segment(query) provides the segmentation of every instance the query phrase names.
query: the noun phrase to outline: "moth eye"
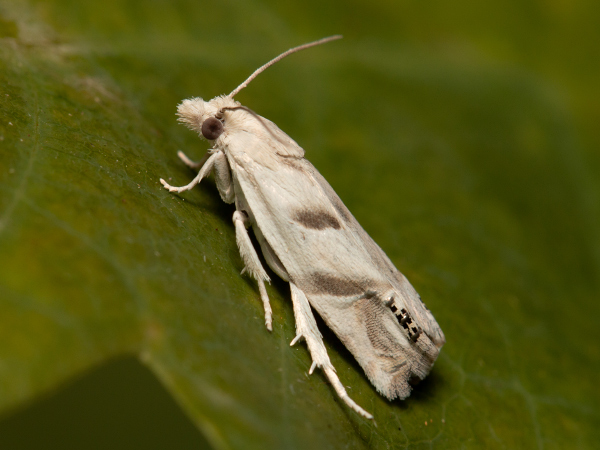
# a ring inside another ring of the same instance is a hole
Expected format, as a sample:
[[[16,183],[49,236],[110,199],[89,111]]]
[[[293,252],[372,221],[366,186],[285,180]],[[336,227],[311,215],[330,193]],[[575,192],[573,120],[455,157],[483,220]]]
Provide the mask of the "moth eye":
[[[202,135],[208,140],[214,140],[218,138],[222,134],[223,130],[223,125],[220,120],[219,120],[214,117],[208,117],[203,123],[201,129]]]

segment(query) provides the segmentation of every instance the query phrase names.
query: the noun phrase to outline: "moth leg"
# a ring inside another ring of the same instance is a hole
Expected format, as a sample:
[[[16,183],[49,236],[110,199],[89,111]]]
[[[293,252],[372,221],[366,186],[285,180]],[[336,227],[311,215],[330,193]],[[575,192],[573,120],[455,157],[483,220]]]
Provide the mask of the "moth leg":
[[[215,175],[216,186],[223,201],[229,204],[235,200],[235,195],[229,165],[225,156],[220,150],[213,154],[219,155],[214,159],[213,168]],[[199,162],[195,162],[186,156],[182,151],[178,151],[178,157],[189,167],[194,170],[201,168],[207,161],[211,155],[211,151],[207,152]]]
[[[185,155],[182,151],[178,151],[177,154],[180,159],[189,167],[192,169],[197,170],[201,168],[205,163],[211,155],[208,151],[199,162],[195,162],[193,161]]]
[[[219,155],[223,155],[222,152],[216,152],[210,156],[204,164],[199,172],[195,178],[188,184],[184,186],[180,187],[175,187],[168,184],[165,180],[161,178],[160,181],[163,186],[171,192],[175,192],[180,193],[185,191],[190,190],[198,184],[205,176],[209,175],[213,168],[216,160],[219,158]]]
[[[245,265],[243,272],[247,271],[253,278],[257,280],[260,294],[263,302],[265,313],[265,324],[268,330],[272,332],[272,312],[264,281],[270,282],[270,278],[265,271],[253,246],[246,228],[250,225],[248,217],[245,213],[236,210],[233,215],[233,220],[236,231],[236,239],[240,254]]]
[[[374,417],[367,412],[352,400],[348,395],[337,375],[335,369],[331,363],[318,328],[308,300],[303,292],[290,281],[291,295],[296,323],[296,336],[290,344],[292,346],[302,338],[306,341],[313,362],[309,371],[311,375],[315,367],[322,368],[326,376],[334,388],[339,397],[352,409],[367,419],[371,419]]]

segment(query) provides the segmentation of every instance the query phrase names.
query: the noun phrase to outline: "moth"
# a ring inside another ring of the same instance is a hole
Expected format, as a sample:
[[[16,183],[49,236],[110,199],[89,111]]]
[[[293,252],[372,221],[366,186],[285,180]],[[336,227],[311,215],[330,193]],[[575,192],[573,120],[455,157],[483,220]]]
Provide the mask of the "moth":
[[[312,359],[311,374],[316,367],[321,368],[340,398],[351,408],[366,418],[373,419],[371,415],[350,398],[330,361],[312,311],[316,311],[355,357],[378,392],[390,400],[409,397],[412,384],[426,377],[445,342],[444,334],[408,280],[400,273],[382,250],[363,229],[325,179],[304,156],[304,150],[272,122],[237,102],[234,97],[260,73],[289,54],[342,37],[332,36],[288,50],[258,69],[229,95],[216,97],[209,101],[198,98],[185,99],[178,107],[178,120],[212,144],[204,160],[196,163],[179,151],[179,158],[198,173],[190,183],[181,187],[170,186],[163,178],[161,184],[171,192],[180,193],[191,189],[210,173],[214,173],[217,188],[223,202],[236,204],[233,216],[237,244],[247,273],[256,280],[264,307],[266,328],[272,331],[272,313],[265,285],[270,279],[249,236],[248,228],[252,228],[265,260],[274,273],[289,283],[296,325],[296,335],[290,345],[305,340]]]

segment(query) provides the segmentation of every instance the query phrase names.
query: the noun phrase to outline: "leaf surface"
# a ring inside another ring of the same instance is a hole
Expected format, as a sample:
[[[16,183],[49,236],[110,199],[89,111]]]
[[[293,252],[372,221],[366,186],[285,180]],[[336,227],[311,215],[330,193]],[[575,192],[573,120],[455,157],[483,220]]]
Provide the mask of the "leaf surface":
[[[503,50],[490,32],[473,25],[495,9],[470,11],[462,24],[452,25],[441,4],[434,14],[383,4],[375,8],[334,2],[317,17],[305,16],[317,3],[299,7],[255,2],[200,5],[195,2],[80,2],[56,0],[30,3],[2,2],[0,15],[0,411],[8,412],[89,368],[122,354],[136,354],[162,381],[215,448],[539,448],[592,447],[599,439],[599,392],[595,385],[599,366],[598,285],[600,245],[598,221],[598,163],[590,124],[600,115],[577,86],[588,85],[598,67],[571,73],[542,51],[552,43],[539,28],[548,20],[533,12],[530,32],[515,33]],[[207,146],[175,122],[175,107],[182,98],[226,94],[262,63],[291,46],[341,31],[347,39],[288,58],[259,77],[236,99],[275,122],[299,143],[361,223],[418,290],[446,333],[447,343],[430,376],[404,401],[387,402],[374,390],[351,355],[319,321],[333,363],[353,399],[376,416],[373,422],[364,420],[345,407],[319,371],[309,377],[310,358],[305,346],[288,347],[296,332],[288,289],[279,279],[269,289],[274,315],[273,333],[265,330],[262,307],[255,284],[244,275],[231,222],[232,207],[221,203],[212,180],[177,198],[162,189],[157,179],[165,176],[173,185],[185,185],[193,175],[175,156],[180,149],[199,160]],[[561,22],[560,31],[576,42],[576,23],[590,26],[577,7]],[[403,18],[409,12],[421,25],[446,25],[447,38],[436,28],[428,32]],[[534,34],[541,41],[516,50]],[[506,35],[515,24],[503,16]],[[556,50],[565,61],[569,53],[561,47]]]

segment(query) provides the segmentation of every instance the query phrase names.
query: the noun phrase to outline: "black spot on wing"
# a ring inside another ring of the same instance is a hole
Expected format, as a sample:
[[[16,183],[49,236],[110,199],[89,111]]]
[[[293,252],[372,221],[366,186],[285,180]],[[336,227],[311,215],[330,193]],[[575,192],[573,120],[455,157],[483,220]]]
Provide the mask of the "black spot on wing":
[[[313,273],[310,277],[309,281],[311,286],[312,293],[319,295],[330,295],[342,297],[352,296],[356,296],[364,294],[364,290],[361,283],[341,278],[333,275],[317,273]]]
[[[295,212],[292,216],[293,220],[308,229],[322,230],[327,228],[340,229],[341,225],[337,218],[327,211],[319,210],[303,209]]]

